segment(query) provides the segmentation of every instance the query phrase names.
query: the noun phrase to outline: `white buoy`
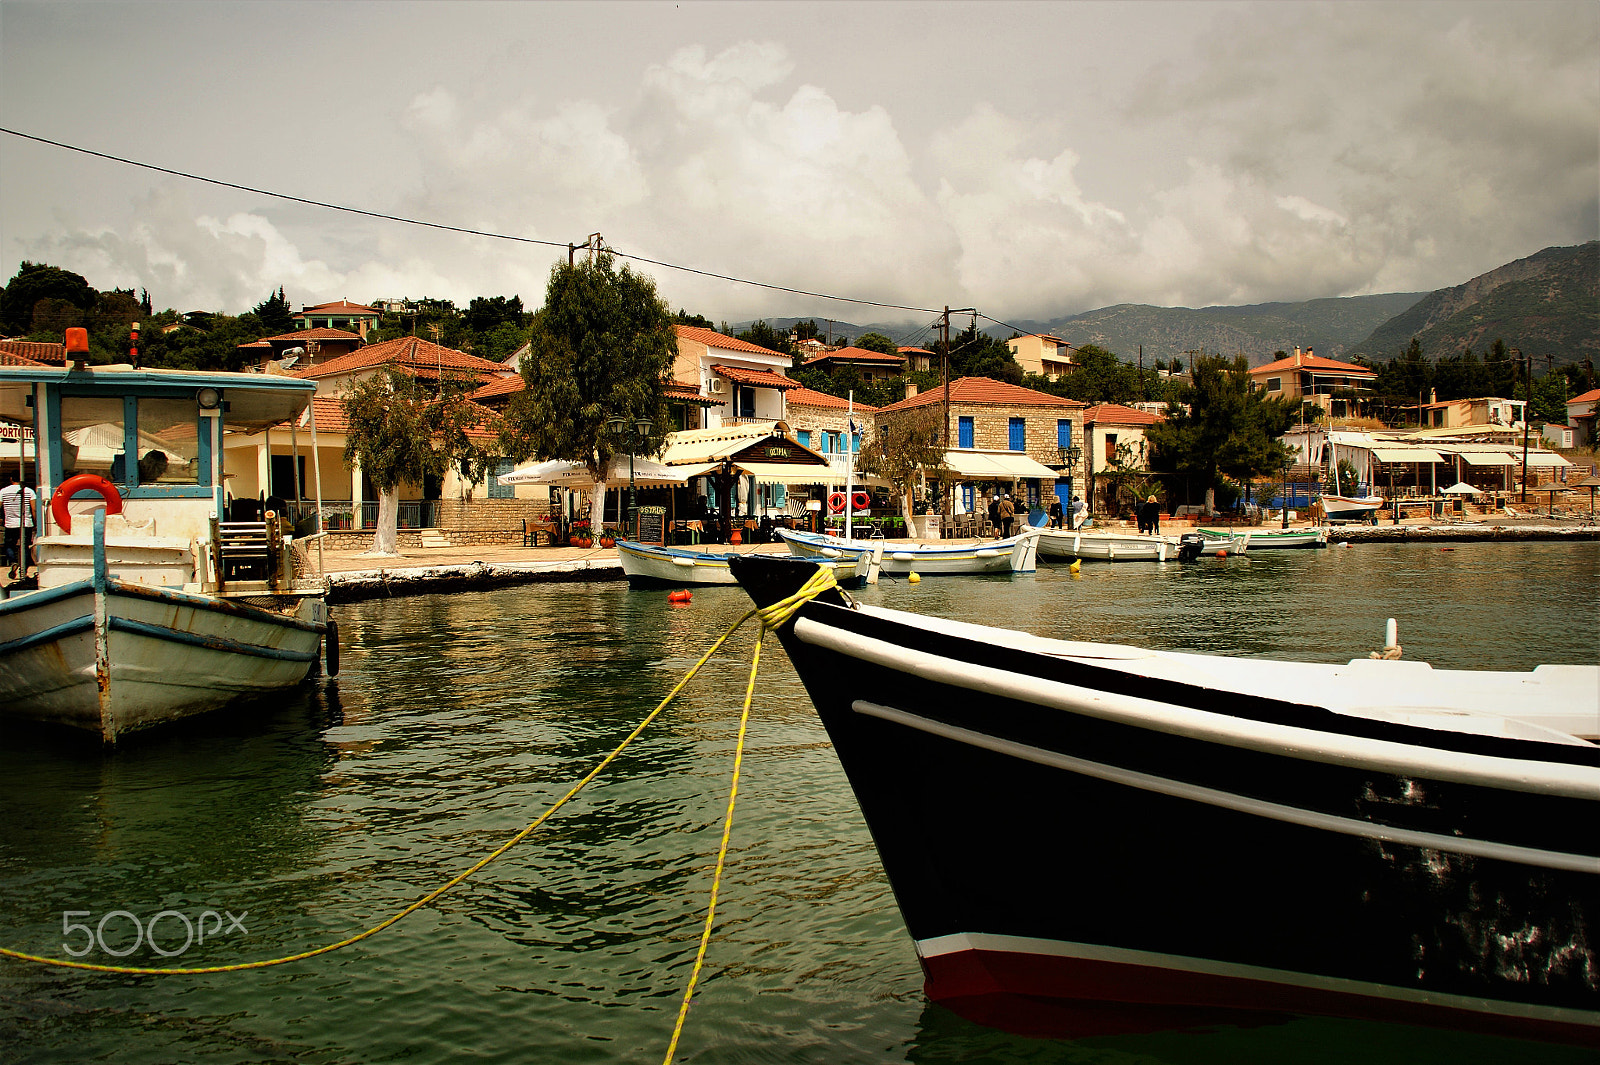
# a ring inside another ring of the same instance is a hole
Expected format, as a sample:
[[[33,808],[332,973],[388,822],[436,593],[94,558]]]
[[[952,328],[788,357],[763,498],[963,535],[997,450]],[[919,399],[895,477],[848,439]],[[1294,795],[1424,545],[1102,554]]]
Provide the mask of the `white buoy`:
[[[1384,647],[1392,647],[1398,645],[1397,631],[1397,621],[1393,618],[1388,618],[1386,624]]]

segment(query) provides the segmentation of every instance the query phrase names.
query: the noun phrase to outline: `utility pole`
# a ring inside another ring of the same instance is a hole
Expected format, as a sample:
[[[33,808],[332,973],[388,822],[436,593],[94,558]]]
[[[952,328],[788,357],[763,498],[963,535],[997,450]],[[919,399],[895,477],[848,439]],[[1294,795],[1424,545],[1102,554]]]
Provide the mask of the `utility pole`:
[[[1524,431],[1522,465],[1522,477],[1520,501],[1525,503],[1527,498],[1529,432],[1532,385],[1531,380],[1531,356],[1523,356],[1519,349],[1512,348],[1512,355],[1523,359],[1525,371],[1525,400],[1523,413]]]
[[[947,453],[950,447],[950,423],[949,326],[950,308],[946,304],[940,321],[941,337],[941,367],[943,394],[943,432],[942,439],[943,449]],[[948,478],[942,478],[941,505],[941,538],[945,537],[953,512],[953,504],[951,499],[952,485]]]

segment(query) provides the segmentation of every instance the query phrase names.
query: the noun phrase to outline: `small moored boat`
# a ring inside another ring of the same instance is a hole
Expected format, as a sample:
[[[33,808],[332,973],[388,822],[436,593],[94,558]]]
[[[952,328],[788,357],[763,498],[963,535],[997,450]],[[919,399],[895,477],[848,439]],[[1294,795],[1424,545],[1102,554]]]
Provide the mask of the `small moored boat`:
[[[1047,559],[1117,561],[1160,561],[1177,560],[1179,543],[1176,538],[1132,532],[1118,532],[1094,528],[1071,530],[1046,528],[1040,530],[1039,554]]]
[[[877,545],[882,544],[881,571],[889,574],[959,575],[1036,572],[1039,529],[1025,527],[1022,532],[1010,538],[986,541],[927,544],[890,542],[878,540],[848,540],[838,537],[781,529],[777,531],[787,544],[792,555],[814,559],[860,558],[877,550]]]
[[[0,367],[0,418],[32,428],[41,499],[36,577],[11,586],[0,604],[0,716],[79,729],[112,743],[125,733],[218,708],[236,699],[278,691],[304,681],[327,636],[331,671],[336,671],[336,632],[326,610],[327,577],[311,572],[303,538],[296,538],[289,515],[267,511],[236,522],[227,513],[221,462],[224,428],[257,431],[297,418],[310,405],[315,382],[259,374],[181,372],[79,364],[67,367]],[[80,497],[97,508],[85,513]]]
[[[621,565],[631,588],[667,588],[710,585],[732,585],[737,583],[729,568],[729,559],[738,553],[699,550],[677,547],[669,547],[619,540],[616,547]],[[856,557],[842,557],[835,560],[827,560],[825,564],[834,571],[836,581],[843,587],[855,587],[866,578],[867,564],[858,565]]]
[[[1600,666],[1546,664],[1526,673],[1433,669],[1425,662],[1363,658],[1345,663],[1271,661],[1058,640],[854,603],[826,590],[776,630],[819,714],[864,814],[924,970],[929,997],[976,1021],[1018,1032],[1067,1036],[1128,1033],[1309,1014],[1426,1024],[1600,1047],[1600,763]],[[758,555],[734,561],[733,571],[758,605],[792,595],[815,571],[803,561]]]
[[[1249,551],[1327,547],[1327,530],[1324,526],[1294,530],[1253,530],[1245,534]],[[1224,530],[1202,528],[1197,531],[1210,540],[1241,534]]]

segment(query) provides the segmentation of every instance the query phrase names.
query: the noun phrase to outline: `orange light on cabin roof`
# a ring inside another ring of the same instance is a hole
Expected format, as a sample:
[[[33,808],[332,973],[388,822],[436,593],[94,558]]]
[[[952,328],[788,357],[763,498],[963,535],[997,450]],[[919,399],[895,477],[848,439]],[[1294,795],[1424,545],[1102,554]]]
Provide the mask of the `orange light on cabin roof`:
[[[87,329],[83,327],[72,327],[65,330],[65,348],[67,353],[87,353],[89,349]]]

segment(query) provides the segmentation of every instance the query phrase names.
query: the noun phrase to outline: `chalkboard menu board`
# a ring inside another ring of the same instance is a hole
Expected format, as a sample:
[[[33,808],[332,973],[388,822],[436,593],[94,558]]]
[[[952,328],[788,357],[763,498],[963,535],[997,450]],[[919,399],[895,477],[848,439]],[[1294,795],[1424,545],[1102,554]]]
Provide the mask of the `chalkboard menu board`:
[[[639,508],[636,517],[636,526],[634,540],[639,543],[661,545],[665,544],[665,508],[658,506],[647,506]]]

